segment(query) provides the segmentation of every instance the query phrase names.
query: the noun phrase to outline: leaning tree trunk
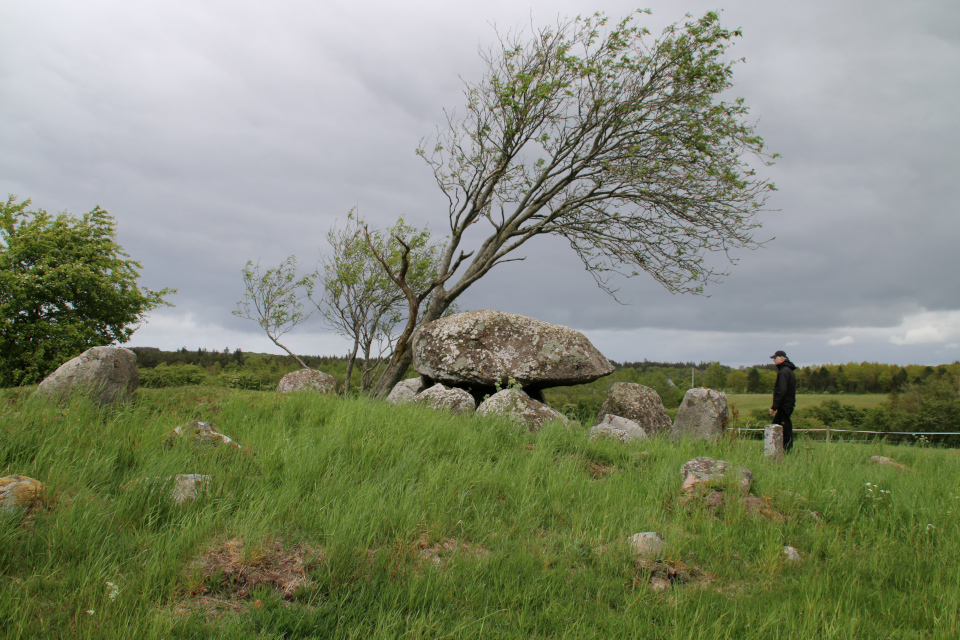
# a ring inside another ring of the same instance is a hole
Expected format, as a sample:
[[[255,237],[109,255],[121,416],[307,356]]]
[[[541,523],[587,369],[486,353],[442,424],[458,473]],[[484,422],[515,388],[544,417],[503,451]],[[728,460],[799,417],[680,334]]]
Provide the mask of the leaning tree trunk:
[[[399,341],[387,366],[377,382],[372,395],[375,397],[382,398],[389,394],[395,385],[403,379],[413,360],[412,345],[412,334],[409,339]],[[437,291],[427,310],[421,318],[417,326],[418,327],[441,317],[452,300],[447,301],[443,291]]]

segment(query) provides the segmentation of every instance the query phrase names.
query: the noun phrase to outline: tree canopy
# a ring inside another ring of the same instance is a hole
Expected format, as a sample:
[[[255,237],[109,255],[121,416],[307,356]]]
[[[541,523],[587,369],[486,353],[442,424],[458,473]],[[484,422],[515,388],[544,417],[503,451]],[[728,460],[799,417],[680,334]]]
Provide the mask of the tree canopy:
[[[18,203],[16,197],[10,195],[5,203],[0,200],[0,386],[10,386],[36,383],[65,361],[92,347],[126,342],[151,309],[168,304],[163,297],[176,292],[172,288],[155,291],[137,286],[141,264],[129,258],[115,239],[115,221],[107,212],[98,207],[78,218],[64,212],[54,216],[41,209],[29,211],[30,199]]]
[[[727,272],[705,258],[717,252],[733,263],[732,250],[756,248],[757,217],[774,185],[757,175],[755,167],[773,162],[751,121],[743,99],[723,100],[723,94],[731,88],[734,60],[727,59],[728,49],[740,32],[723,28],[715,11],[680,25],[670,25],[656,40],[637,22],[647,11],[637,11],[611,27],[603,14],[581,17],[530,34],[506,34],[498,47],[483,54],[488,70],[481,82],[464,82],[465,108],[448,114],[447,124],[417,150],[429,165],[448,203],[449,235],[428,307],[419,322],[436,320],[455,299],[496,265],[519,259],[514,252],[538,235],[563,236],[600,287],[612,294],[617,290],[611,277],[648,274],[672,292],[702,293],[706,284],[720,279]],[[411,360],[410,345],[401,338],[390,367],[377,389],[383,394],[400,378]],[[476,224],[486,230],[468,238]]]

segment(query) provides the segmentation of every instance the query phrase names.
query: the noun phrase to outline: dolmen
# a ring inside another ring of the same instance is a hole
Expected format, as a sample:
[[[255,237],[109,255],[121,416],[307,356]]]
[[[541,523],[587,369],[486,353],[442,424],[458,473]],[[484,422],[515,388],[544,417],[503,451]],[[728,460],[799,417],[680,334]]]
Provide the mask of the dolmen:
[[[489,310],[482,310],[451,315],[423,325],[413,337],[413,368],[420,373],[427,388],[437,383],[468,390],[479,403],[502,389],[519,387],[532,399],[543,402],[542,389],[591,382],[614,371],[614,365],[595,348],[583,334],[568,327],[547,323],[524,316]]]

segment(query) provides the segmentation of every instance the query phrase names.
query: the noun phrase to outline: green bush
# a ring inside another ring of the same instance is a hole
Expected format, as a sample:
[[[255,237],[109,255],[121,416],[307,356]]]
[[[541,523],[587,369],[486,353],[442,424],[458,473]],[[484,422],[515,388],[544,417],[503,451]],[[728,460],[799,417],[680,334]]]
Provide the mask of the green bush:
[[[187,386],[203,384],[208,378],[205,370],[201,366],[186,364],[179,364],[169,365],[162,363],[152,369],[138,368],[140,386],[146,388],[165,388]]]

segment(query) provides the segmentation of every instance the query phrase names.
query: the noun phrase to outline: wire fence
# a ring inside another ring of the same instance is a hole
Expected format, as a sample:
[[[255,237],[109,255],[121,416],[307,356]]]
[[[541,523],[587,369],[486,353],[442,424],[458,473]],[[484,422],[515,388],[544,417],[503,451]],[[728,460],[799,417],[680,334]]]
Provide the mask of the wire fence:
[[[960,432],[908,432],[886,431],[843,429],[836,429],[829,427],[824,428],[801,428],[793,429],[793,433],[810,432],[820,432],[825,433],[825,438],[827,442],[831,442],[833,434],[842,434],[846,433],[855,434],[863,434],[886,437],[893,436],[901,440],[905,437],[918,437],[926,440],[933,436],[960,436]],[[744,427],[744,428],[737,427],[736,430],[739,436],[740,432],[763,432],[765,428]],[[854,440],[847,438],[840,439],[845,442],[870,442],[870,440]]]

